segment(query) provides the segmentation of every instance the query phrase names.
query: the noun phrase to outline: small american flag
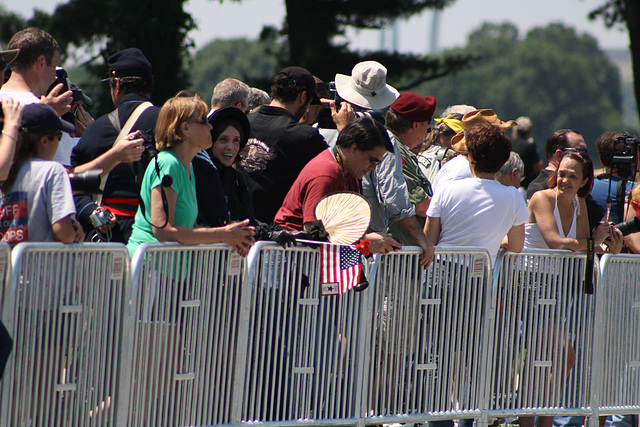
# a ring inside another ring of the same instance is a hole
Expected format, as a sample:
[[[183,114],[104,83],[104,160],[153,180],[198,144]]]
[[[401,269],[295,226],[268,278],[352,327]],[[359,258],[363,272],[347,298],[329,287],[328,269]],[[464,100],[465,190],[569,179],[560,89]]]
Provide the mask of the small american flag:
[[[363,258],[361,254],[351,246],[347,246],[330,244],[322,244],[321,249],[321,295],[334,295],[343,294],[358,284],[360,274],[362,267]]]

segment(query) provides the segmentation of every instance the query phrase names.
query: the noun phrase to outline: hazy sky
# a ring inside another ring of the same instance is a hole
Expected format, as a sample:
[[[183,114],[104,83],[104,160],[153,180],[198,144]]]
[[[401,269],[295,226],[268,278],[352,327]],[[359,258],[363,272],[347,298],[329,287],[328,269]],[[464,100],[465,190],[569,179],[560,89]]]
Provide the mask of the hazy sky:
[[[561,21],[576,28],[580,32],[586,32],[597,38],[601,48],[625,48],[629,45],[627,32],[616,30],[606,30],[601,21],[591,22],[587,20],[587,13],[602,4],[605,0],[457,0],[453,5],[440,13],[439,46],[443,48],[464,45],[468,31],[486,21],[497,22],[510,21],[518,27],[522,35],[533,27]],[[187,2],[186,7],[198,24],[199,29],[188,34],[199,47],[215,38],[242,37],[256,38],[263,25],[281,26],[285,12],[284,0],[244,0],[238,3],[227,0],[222,4],[217,0],[192,0]],[[399,50],[405,52],[427,53],[429,48],[433,11],[428,11],[400,23],[397,37]],[[50,12],[58,2],[54,0],[0,0],[5,9],[16,12],[27,18],[31,17],[34,7]],[[380,33],[375,31],[350,32],[349,37],[354,47],[365,49],[378,49],[380,42]]]

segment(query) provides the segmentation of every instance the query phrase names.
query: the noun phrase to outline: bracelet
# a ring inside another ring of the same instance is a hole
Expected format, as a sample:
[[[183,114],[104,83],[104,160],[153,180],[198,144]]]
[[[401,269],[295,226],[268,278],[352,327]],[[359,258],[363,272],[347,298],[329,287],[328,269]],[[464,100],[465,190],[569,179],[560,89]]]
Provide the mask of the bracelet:
[[[3,130],[2,129],[1,133],[6,136],[10,138],[15,142],[17,141],[17,138],[16,137],[11,135]]]

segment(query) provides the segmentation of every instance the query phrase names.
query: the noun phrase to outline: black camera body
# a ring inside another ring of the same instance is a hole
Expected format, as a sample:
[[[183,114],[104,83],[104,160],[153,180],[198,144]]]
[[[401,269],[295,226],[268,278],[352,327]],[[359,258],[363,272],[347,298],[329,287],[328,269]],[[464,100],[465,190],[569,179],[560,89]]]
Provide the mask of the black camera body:
[[[640,146],[640,141],[634,137],[624,134],[616,138],[614,142],[614,151],[612,159],[612,169],[617,172],[618,176],[624,180],[630,181],[634,181],[638,163],[638,149]]]
[[[143,144],[144,148],[143,156],[144,156],[149,160],[158,155],[158,151],[155,145],[155,140],[153,132],[153,128],[145,131],[139,130],[139,136],[144,140]]]

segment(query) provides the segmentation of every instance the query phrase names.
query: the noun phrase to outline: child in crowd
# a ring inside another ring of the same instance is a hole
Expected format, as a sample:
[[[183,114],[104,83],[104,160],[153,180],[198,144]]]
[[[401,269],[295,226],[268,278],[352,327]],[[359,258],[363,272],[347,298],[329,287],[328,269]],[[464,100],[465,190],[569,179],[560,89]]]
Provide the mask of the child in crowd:
[[[74,218],[75,210],[70,182],[66,171],[62,165],[52,161],[57,149],[63,131],[69,133],[74,130],[74,126],[62,120],[51,106],[37,103],[23,107],[21,124],[14,161],[8,173],[8,177],[0,185],[2,196],[0,203],[0,234],[3,241],[13,245],[27,241],[39,241],[43,242],[58,241],[65,243],[82,242],[84,237],[82,229]]]

